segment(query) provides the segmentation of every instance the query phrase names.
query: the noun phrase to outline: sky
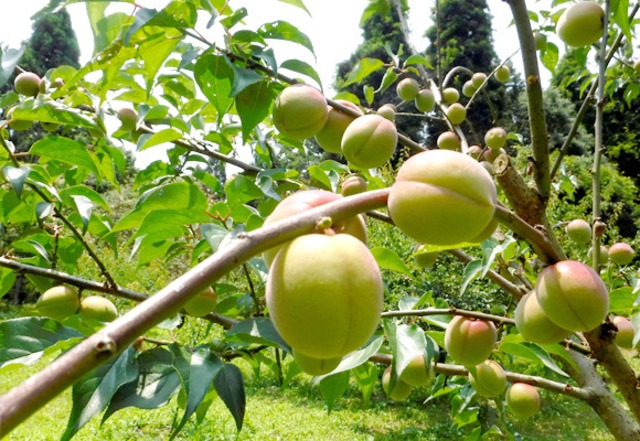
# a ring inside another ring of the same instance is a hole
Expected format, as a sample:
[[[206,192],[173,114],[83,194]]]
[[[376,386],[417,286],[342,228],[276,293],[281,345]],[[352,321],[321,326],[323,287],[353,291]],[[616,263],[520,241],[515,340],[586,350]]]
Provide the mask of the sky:
[[[308,35],[314,46],[316,59],[305,49],[296,44],[271,41],[279,62],[289,58],[301,58],[314,66],[319,73],[325,87],[329,87],[333,79],[336,64],[348,58],[362,40],[358,22],[368,0],[306,0],[305,4],[311,13],[311,17],[299,8],[277,0],[234,0],[231,5],[235,7],[245,6],[250,11],[246,21],[249,28],[254,28],[263,23],[279,20],[285,20],[291,22]],[[46,0],[30,0],[13,4],[9,13],[0,14],[0,42],[11,47],[18,47],[20,42],[28,39],[31,32],[31,16],[49,2]],[[494,46],[500,58],[505,59],[517,49],[518,42],[514,27],[509,25],[511,21],[509,6],[504,1],[489,1],[494,27]],[[430,10],[435,1],[409,0],[410,7],[409,22],[413,44],[420,50],[425,49],[429,42],[423,36],[430,23]],[[93,39],[83,3],[76,3],[68,7],[81,49],[81,63],[91,58],[93,48]],[[149,7],[159,8],[166,2],[162,0],[141,0],[136,3]],[[129,13],[132,9],[132,5],[113,5]],[[516,56],[513,60],[517,70],[521,64],[521,59]],[[543,74],[548,75],[542,67]]]

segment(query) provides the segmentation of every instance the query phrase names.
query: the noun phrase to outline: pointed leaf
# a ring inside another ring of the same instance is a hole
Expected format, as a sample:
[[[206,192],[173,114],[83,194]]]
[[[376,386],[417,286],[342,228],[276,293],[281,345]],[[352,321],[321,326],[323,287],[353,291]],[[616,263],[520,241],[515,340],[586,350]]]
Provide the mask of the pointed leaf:
[[[284,3],[290,4],[304,10],[310,16],[312,15],[305,5],[302,0],[278,0]]]
[[[154,134],[150,137],[145,139],[141,146],[140,144],[137,150],[142,151],[157,145],[168,142],[172,142],[178,140],[182,138],[182,133],[172,128],[168,128]]]
[[[306,48],[315,56],[313,45],[308,36],[290,23],[282,20],[281,20],[270,23],[264,23],[257,32],[265,39],[276,39],[290,41],[301,45]]]
[[[475,279],[482,270],[482,261],[477,259],[476,260],[470,261],[465,267],[463,275],[464,277],[463,283],[461,285],[460,290],[460,294],[463,295],[470,282]]]
[[[273,91],[269,86],[269,82],[264,80],[250,85],[240,92],[236,98],[236,108],[241,119],[243,139],[245,143],[248,141],[250,132],[271,113],[271,106],[275,97]]]
[[[244,320],[236,324],[227,332],[227,336],[231,338],[233,341],[237,341],[260,344],[278,347],[289,352],[289,347],[276,330],[271,319],[264,317],[256,317]]]
[[[17,272],[13,270],[6,268],[2,267],[0,270],[0,298],[1,298],[10,291],[13,287],[15,283],[17,276]]]
[[[72,197],[74,201],[83,224],[83,229],[82,234],[86,233],[91,217],[94,205],[90,199],[85,196],[81,195],[73,195]]]
[[[391,249],[382,247],[375,247],[370,250],[377,262],[380,267],[405,274],[411,274],[410,270],[395,251]]]
[[[94,160],[87,150],[86,146],[74,140],[58,136],[42,138],[31,146],[30,154],[38,156],[59,161],[68,164],[84,168],[92,172],[99,177],[100,175],[98,169]]]
[[[290,70],[297,73],[305,75],[311,78],[322,88],[321,78],[315,69],[309,64],[303,61],[295,59],[290,59],[284,61],[279,67]]]
[[[230,94],[231,97],[235,97],[243,91],[250,86],[263,80],[264,76],[251,69],[247,69],[239,67],[233,63],[230,63],[234,73],[233,80],[233,85]]]
[[[353,369],[367,362],[369,358],[377,353],[382,345],[384,338],[380,336],[374,339],[363,348],[351,353],[344,357],[340,363],[331,373],[318,377],[318,379],[322,379],[328,376]]]
[[[246,399],[243,379],[242,374],[239,368],[232,364],[227,363],[219,372],[214,381],[214,386],[220,397],[233,416],[238,430],[241,430],[244,418],[246,405]]]
[[[342,85],[343,88],[351,84],[357,83],[361,81],[372,73],[384,66],[384,64],[381,60],[367,57],[359,60],[348,75],[346,81]]]
[[[21,167],[5,166],[2,170],[4,176],[9,182],[12,188],[20,198],[22,191],[23,187],[32,169],[24,166]]]
[[[343,372],[323,378],[319,385],[321,394],[328,408],[330,413],[336,401],[339,398],[345,393],[349,385],[349,372]]]
[[[206,54],[198,59],[194,72],[195,79],[203,93],[218,111],[219,115],[218,120],[227,113],[233,102],[231,95],[232,87],[234,83],[234,72],[228,61],[225,57],[212,54]]]

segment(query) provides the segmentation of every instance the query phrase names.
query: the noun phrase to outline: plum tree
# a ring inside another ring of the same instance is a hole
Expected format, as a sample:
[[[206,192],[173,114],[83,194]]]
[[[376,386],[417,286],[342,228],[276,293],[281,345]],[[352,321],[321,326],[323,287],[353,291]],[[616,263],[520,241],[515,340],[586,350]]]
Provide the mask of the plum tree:
[[[324,190],[301,190],[287,197],[280,202],[269,216],[265,220],[264,225],[268,225],[291,216],[298,214],[315,207],[340,199],[343,196]],[[343,221],[335,223],[331,226],[331,230],[336,233],[342,233],[351,234],[366,244],[367,238],[367,230],[363,217],[359,215]],[[276,255],[283,245],[271,248],[263,253],[263,257],[267,266],[270,266]]]
[[[518,330],[523,337],[527,340],[536,343],[546,344],[557,343],[568,337],[571,332],[558,326],[549,319],[540,306],[534,291],[529,291],[519,302],[514,313],[515,323]]]
[[[439,135],[437,140],[437,144],[438,148],[446,150],[459,151],[461,147],[461,141],[459,136],[455,132],[451,131],[446,131]]]
[[[496,79],[497,80],[502,83],[503,83],[507,82],[510,78],[510,70],[508,66],[504,65],[500,65],[494,74]]]
[[[184,304],[184,309],[188,314],[197,317],[202,317],[214,311],[217,304],[217,295],[212,287],[208,287],[196,295]]]
[[[492,360],[486,360],[481,363],[473,367],[470,367],[468,377],[471,385],[478,394],[485,397],[495,397],[501,394],[505,391],[507,385],[506,374],[501,365]]]
[[[109,300],[101,296],[93,295],[82,298],[80,303],[79,314],[88,319],[92,319],[103,322],[107,322],[112,321],[118,317],[118,313],[114,304]]]
[[[342,140],[342,153],[352,166],[361,169],[377,168],[381,166],[391,159],[396,146],[398,137],[395,125],[387,119],[379,115],[373,114],[369,114],[358,118],[349,125],[345,131]]]
[[[430,89],[421,89],[416,96],[414,102],[415,105],[418,110],[424,113],[429,112],[434,109],[435,103],[435,96]]]
[[[556,31],[559,37],[568,45],[577,47],[590,45],[598,41],[603,36],[603,24],[604,10],[598,3],[591,1],[580,1],[569,6],[563,13],[557,22]]]
[[[341,144],[344,132],[349,125],[356,118],[331,107],[328,105],[328,115],[326,123],[322,128],[315,136],[317,142],[325,151],[338,154],[341,153]],[[364,115],[357,105],[345,100],[337,100],[338,103],[344,105],[360,115]]]
[[[420,88],[419,84],[415,79],[411,78],[403,78],[396,86],[396,92],[399,98],[404,101],[407,102],[413,101],[417,96],[419,92]]]
[[[466,118],[467,111],[465,107],[459,103],[455,103],[448,107],[446,113],[447,117],[451,123],[451,124],[456,125],[460,125]]]
[[[47,290],[41,295],[36,304],[36,310],[43,315],[61,321],[77,312],[80,306],[80,302],[78,292],[73,288],[67,286],[59,285],[51,288]]]
[[[615,343],[619,346],[626,349],[634,349],[633,341],[635,333],[635,328],[630,320],[625,317],[616,315],[611,318],[611,322],[618,328],[615,339]]]
[[[424,268],[428,268],[434,265],[437,259],[438,253],[436,252],[424,252],[424,245],[420,243],[416,248],[414,252],[414,258],[416,262],[420,267]]]
[[[543,269],[538,276],[535,288],[536,297],[540,306],[549,319],[559,327],[576,332],[590,331],[603,322],[608,311],[609,303],[609,296],[606,286],[598,274],[590,267],[580,262],[571,260],[564,260]]]
[[[486,132],[484,139],[486,144],[490,149],[494,150],[498,150],[506,145],[507,137],[507,132],[503,128],[499,127],[493,127]]]
[[[427,366],[425,363],[425,359],[423,355],[419,355],[414,357],[400,374],[398,380],[414,387],[422,387],[427,385],[433,376],[433,366]]]
[[[304,372],[311,375],[317,376],[326,374],[332,371],[340,364],[342,357],[328,358],[317,358],[306,355],[294,349],[292,352],[294,360],[300,369]]]
[[[407,399],[411,392],[412,388],[410,385],[399,379],[396,382],[392,390],[390,390],[391,374],[391,367],[389,366],[383,373],[381,381],[383,389],[386,395],[391,399],[395,401],[403,401]]]
[[[117,113],[117,118],[121,121],[121,130],[131,130],[135,129],[137,124],[138,114],[136,110],[130,107],[124,107],[119,109]]]
[[[536,388],[528,384],[518,382],[512,384],[506,392],[506,400],[508,409],[515,415],[523,417],[530,417],[538,413],[540,406],[540,397]]]
[[[278,96],[274,104],[272,116],[274,125],[281,134],[293,139],[300,140],[313,137],[322,129],[327,121],[329,115],[326,99],[322,93],[313,87],[303,84],[295,84],[284,89]]]
[[[29,97],[35,97],[39,93],[40,77],[36,74],[32,72],[22,72],[15,77],[14,83],[14,87],[17,93]]]
[[[358,174],[351,174],[344,179],[341,184],[341,194],[344,196],[348,196],[361,193],[367,191],[367,182],[364,177]]]
[[[457,102],[459,99],[460,95],[457,89],[456,89],[452,87],[446,87],[442,92],[442,98],[445,103],[450,105]]]
[[[582,219],[576,219],[571,221],[567,224],[565,228],[566,232],[570,239],[579,244],[585,244],[590,242],[591,238],[591,227],[589,223]]]
[[[620,242],[614,244],[609,247],[608,254],[610,260],[614,263],[621,265],[626,265],[632,262],[635,252],[631,246],[626,243]]]
[[[405,234],[422,243],[441,245],[451,245],[473,240],[483,233],[493,219],[497,198],[495,184],[485,169],[476,161],[464,154],[446,150],[432,150],[417,154],[409,158],[400,168],[390,192],[388,202],[389,213],[396,224]]]
[[[497,332],[495,326],[492,322],[483,320],[478,320],[462,316],[455,316],[448,325],[445,334],[444,340],[445,348],[449,354],[456,362],[465,366],[475,366],[488,359],[494,349],[497,339]]]
[[[341,357],[363,345],[372,335],[378,323],[382,309],[383,289],[380,271],[374,257],[361,241],[347,234],[330,235],[310,234],[295,239],[284,246],[277,255],[270,268],[266,288],[266,299],[272,321],[282,337],[293,349],[310,357],[323,359]]]

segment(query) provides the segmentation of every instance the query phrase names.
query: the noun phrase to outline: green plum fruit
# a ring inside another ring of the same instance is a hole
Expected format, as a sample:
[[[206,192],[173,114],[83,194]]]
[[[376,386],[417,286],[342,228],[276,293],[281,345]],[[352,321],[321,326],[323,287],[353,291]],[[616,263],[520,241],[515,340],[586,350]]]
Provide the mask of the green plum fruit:
[[[466,118],[467,113],[466,109],[462,104],[458,103],[454,103],[447,108],[446,113],[447,117],[452,125],[460,125]]]
[[[26,96],[31,97],[35,97],[39,93],[40,85],[40,78],[37,74],[30,72],[22,72],[15,77],[14,83],[14,87],[17,93]]]
[[[424,113],[429,112],[435,107],[435,97],[433,93],[430,89],[421,89],[418,93],[414,101],[415,106],[419,111]]]
[[[514,313],[515,323],[518,330],[525,340],[536,343],[545,344],[551,344],[560,342],[569,336],[571,332],[556,325],[549,319],[540,306],[534,291],[531,291],[519,301]]]
[[[26,131],[27,130],[31,128],[33,124],[33,121],[29,120],[11,120],[9,124],[10,128],[18,132]]]
[[[326,99],[322,93],[313,87],[305,84],[296,84],[286,88],[279,94],[274,103],[272,116],[274,124],[278,131],[283,135],[292,139],[301,140],[313,137],[324,127],[329,115]]]
[[[592,233],[590,224],[584,220],[580,219],[576,219],[571,221],[566,225],[565,230],[569,238],[573,241],[579,244],[585,244],[591,242],[591,233]]]
[[[626,349],[633,349],[633,341],[635,333],[635,329],[633,325],[630,320],[625,317],[621,316],[613,316],[611,319],[612,323],[616,326],[618,330],[615,339],[615,343],[619,346]]]
[[[197,294],[185,303],[184,306],[185,311],[190,315],[197,317],[202,317],[214,311],[217,305],[217,295],[211,286],[206,288]]]
[[[312,208],[341,199],[342,195],[323,190],[301,190],[290,195],[281,201],[269,216],[265,219],[264,226],[267,226],[275,222],[297,214],[300,214]],[[333,224],[331,228],[333,232],[350,234],[362,241],[365,244],[367,240],[367,231],[364,219],[361,214]],[[268,250],[263,253],[263,257],[268,268],[283,245],[279,245]]]
[[[61,285],[55,286],[45,291],[41,296],[36,304],[36,308],[39,313],[43,315],[54,319],[60,321],[76,313],[80,306],[80,302],[78,292],[73,288]]]
[[[39,125],[43,128],[42,129],[48,132],[55,132],[60,126],[60,124],[51,122],[45,122],[41,121]]]
[[[308,356],[294,349],[293,352],[293,358],[302,371],[310,375],[318,376],[326,374],[332,371],[340,364],[342,357],[328,358],[317,358]]]
[[[487,79],[487,75],[485,73],[481,72],[477,72],[472,75],[471,79],[473,86],[477,89],[479,89]]]
[[[547,37],[545,34],[538,32],[534,32],[534,36],[535,46],[536,50],[540,51],[544,49],[546,46],[547,41]]]
[[[538,276],[535,288],[536,297],[541,308],[550,320],[559,327],[576,332],[586,332],[595,328],[603,322],[607,314],[609,305],[609,296],[606,286],[598,274],[590,267],[580,262],[571,260],[564,260],[543,269]]]
[[[498,68],[495,72],[495,79],[501,83],[506,83],[510,78],[510,71],[509,67],[505,65],[502,65],[498,67]]]
[[[383,117],[392,122],[394,122],[395,118],[396,110],[394,105],[390,104],[385,104],[377,109],[377,114]]]
[[[477,160],[481,158],[482,152],[483,151],[482,147],[481,147],[477,145],[473,145],[468,148],[467,153],[470,157]]]
[[[498,150],[502,148],[506,145],[507,139],[507,132],[503,128],[499,127],[493,127],[486,132],[484,139],[486,144],[490,149],[494,150]]]
[[[495,159],[502,154],[507,154],[505,150],[502,148],[495,150],[489,148],[484,151],[483,155],[485,160],[491,164],[495,161]]]
[[[387,205],[391,216],[396,225],[408,236],[421,243],[450,246],[473,240],[486,231],[493,218],[497,202],[497,192],[492,177],[477,161],[462,153],[445,150],[428,150],[408,158],[398,171],[395,182],[391,187]]]
[[[418,94],[420,87],[418,83],[415,79],[411,78],[403,78],[396,86],[396,92],[399,98],[405,102],[409,102],[414,100]]]
[[[80,304],[79,314],[85,318],[92,319],[102,322],[112,321],[118,317],[118,313],[114,304],[109,300],[101,296],[94,295],[83,298]]]
[[[439,135],[437,139],[437,144],[438,148],[446,150],[456,151],[460,151],[461,147],[461,141],[459,136],[455,132],[451,131],[446,131]]]
[[[467,80],[463,85],[462,90],[462,94],[466,97],[470,98],[471,97],[476,93],[477,89],[471,80]]]
[[[452,87],[447,87],[449,88],[445,88],[442,92],[442,98],[445,103],[450,105],[451,104],[455,103],[459,100],[460,96],[458,90]]]
[[[137,125],[138,114],[136,110],[128,107],[120,108],[117,113],[117,118],[121,121],[121,130],[134,130]]]
[[[626,243],[620,242],[611,245],[608,252],[609,256],[609,260],[616,264],[621,265],[626,265],[632,262],[635,252],[631,246]]]
[[[269,270],[266,287],[266,301],[273,324],[281,336],[293,349],[311,357],[324,359],[341,357],[361,347],[373,334],[379,322],[383,304],[383,285],[380,270],[373,255],[361,241],[348,234],[325,235],[319,234],[309,234],[297,238],[286,244],[278,253]]]
[[[344,179],[341,184],[341,194],[344,196],[348,196],[361,193],[367,191],[367,182],[364,177],[358,174],[351,174]]]
[[[486,397],[495,397],[501,394],[505,391],[507,385],[506,374],[503,368],[496,362],[492,360],[485,360],[485,361],[469,369],[469,380],[474,390],[480,395]]]
[[[600,248],[599,263],[602,264],[606,264],[609,260],[609,256],[608,249],[605,245],[600,245],[599,250]],[[589,262],[591,262],[593,258],[593,249],[594,248],[590,247],[587,254]]]
[[[343,135],[346,129],[356,117],[344,113],[332,107],[328,106],[328,117],[326,122],[322,129],[314,136],[317,142],[326,152],[341,154],[341,144]],[[361,116],[363,113],[357,105],[345,100],[337,100],[338,103],[349,108]]]
[[[408,384],[398,379],[395,384],[393,390],[389,391],[391,376],[391,367],[389,366],[384,372],[382,378],[382,386],[385,393],[387,397],[395,401],[405,401],[410,394],[412,389],[411,385]]]
[[[603,35],[604,29],[603,25],[604,15],[604,10],[598,3],[591,1],[580,1],[569,6],[563,13],[557,22],[556,31],[561,40],[569,46],[579,47],[591,45],[599,40]]]
[[[496,344],[497,338],[497,330],[492,322],[460,316],[455,316],[448,325],[444,337],[445,348],[453,360],[462,365],[467,366],[476,366],[489,358]]]
[[[540,395],[535,387],[525,383],[520,383],[516,382],[510,386],[506,393],[506,400],[508,409],[515,415],[523,417],[529,417],[534,415],[540,410]]]
[[[424,246],[425,245],[421,244],[416,247],[414,254],[414,258],[417,264],[422,268],[428,268],[434,265],[437,259],[438,253],[436,252],[423,252]]]
[[[399,380],[413,387],[422,387],[427,385],[434,376],[433,366],[426,366],[424,356],[422,355],[418,355],[412,359],[399,376]]]
[[[367,169],[380,167],[390,160],[396,147],[398,136],[396,127],[391,121],[377,114],[370,114],[358,118],[349,125],[345,131],[342,141],[342,152],[345,157],[353,167],[361,169]]]

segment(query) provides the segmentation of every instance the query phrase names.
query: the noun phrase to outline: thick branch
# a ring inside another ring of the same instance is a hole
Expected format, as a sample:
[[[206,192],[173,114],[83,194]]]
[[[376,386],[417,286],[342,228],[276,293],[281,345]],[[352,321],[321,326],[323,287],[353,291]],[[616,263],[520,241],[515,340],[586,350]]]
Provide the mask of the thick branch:
[[[229,246],[208,258],[155,294],[68,351],[42,370],[0,397],[0,438],[4,436],[38,409],[99,365],[118,354],[151,328],[179,311],[182,305],[194,295],[249,258],[267,249],[314,230],[318,221],[328,216],[337,221],[386,205],[389,190],[378,190],[352,196],[309,210],[304,213],[238,236]]]

